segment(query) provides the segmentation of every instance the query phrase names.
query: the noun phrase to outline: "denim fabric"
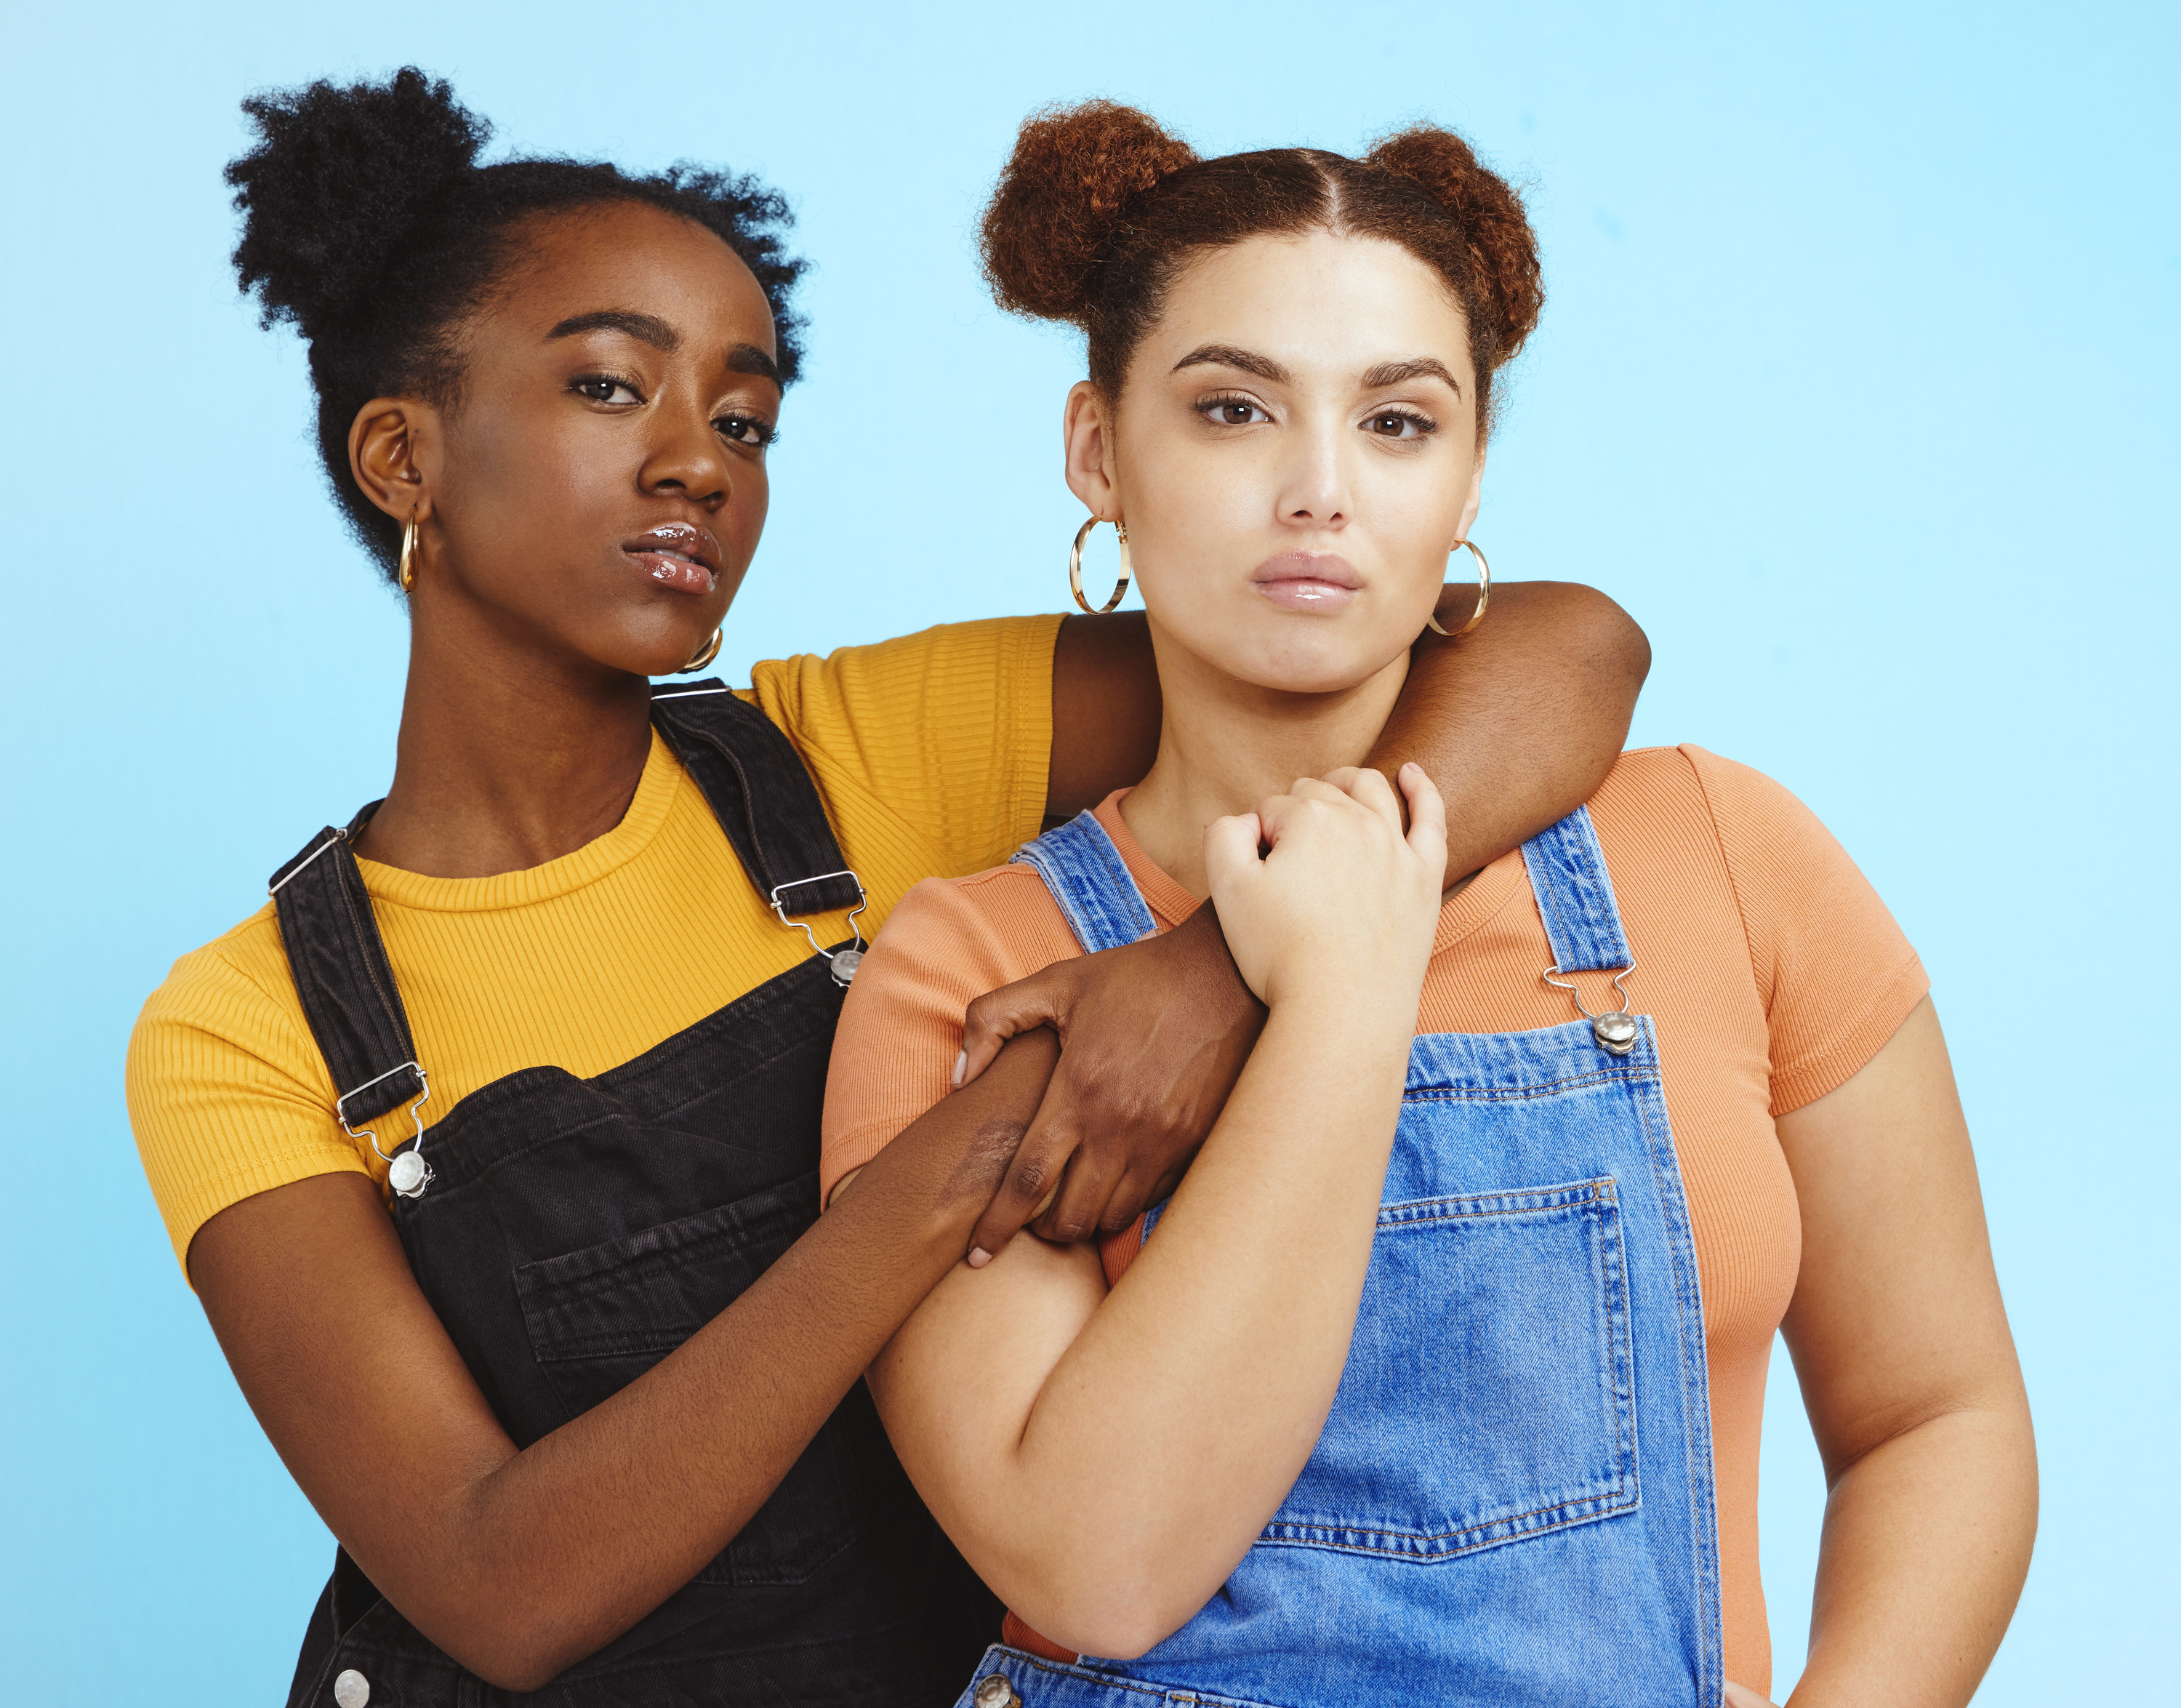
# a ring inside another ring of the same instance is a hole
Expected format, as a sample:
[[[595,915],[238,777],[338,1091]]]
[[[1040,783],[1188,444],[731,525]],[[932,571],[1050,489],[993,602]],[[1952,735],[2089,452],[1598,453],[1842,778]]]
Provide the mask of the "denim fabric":
[[[1519,1035],[1424,1035],[1415,1041],[1356,1335],[1327,1425],[1289,1495],[1219,1594],[1184,1628],[1142,1657],[1124,1663],[1085,1657],[1066,1675],[1025,1672],[1015,1687],[1026,1702],[1144,1708],[1140,1689],[1307,1708],[1409,1699],[1503,1708],[1718,1705],[1723,1691],[1719,1579],[1702,1311],[1688,1215],[1665,1113],[1653,1022],[1640,1017],[1634,1050],[1610,1054],[1582,1020]],[[1558,965],[1571,970],[1626,965],[1626,940],[1587,813],[1579,811],[1524,848]],[[1111,882],[1108,863],[1081,854],[1081,840],[1039,850],[1047,883],[1079,892]]]
[[[1606,869],[1586,806],[1523,845],[1524,860],[1560,971],[1619,970],[1632,963]]]
[[[1169,1687],[1119,1677],[1110,1671],[1051,1661],[1008,1646],[996,1644],[988,1648],[972,1681],[958,1699],[954,1708],[991,1708],[976,1700],[979,1687],[995,1675],[1008,1679],[1019,1701],[1042,1708],[1180,1708],[1180,1705],[1203,1705],[1203,1708],[1268,1708],[1272,1705],[1191,1688]]]
[[[525,1069],[472,1092],[427,1130],[422,1151],[433,1173],[421,1196],[394,1198],[393,1218],[418,1284],[511,1440],[525,1447],[632,1383],[732,1303],[817,1219],[816,1162],[825,1075],[843,992],[825,960],[812,957],[633,1059],[589,1080],[547,1064]],[[938,1708],[997,1626],[1000,1610],[928,1517],[894,1457],[866,1390],[857,1385],[726,1550],[634,1628],[536,1693],[518,1699],[467,1672],[408,1622],[343,1552],[309,1624],[290,1698],[290,1708],[327,1708],[342,1672],[361,1672],[376,1704],[600,1708],[610,1704]],[[759,888],[780,885],[808,907],[853,903],[858,886],[830,879],[844,864],[814,791],[787,738],[715,684],[698,684],[659,715]],[[284,867],[279,917],[294,974],[318,998],[306,1012],[339,1082],[361,1084],[409,1053],[410,1030],[345,837]]]
[[[1013,856],[1014,861],[1030,864],[1039,871],[1086,953],[1132,943],[1156,932],[1156,920],[1129,875],[1125,862],[1095,815],[1088,811],[1032,842]]]

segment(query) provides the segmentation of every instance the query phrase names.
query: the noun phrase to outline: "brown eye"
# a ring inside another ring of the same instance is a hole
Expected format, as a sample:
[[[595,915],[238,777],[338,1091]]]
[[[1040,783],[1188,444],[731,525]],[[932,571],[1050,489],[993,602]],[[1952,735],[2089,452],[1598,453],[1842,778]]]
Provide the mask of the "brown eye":
[[[1216,424],[1240,427],[1270,421],[1270,417],[1261,406],[1246,399],[1226,398],[1209,400],[1196,406],[1200,413]]]
[[[770,424],[752,417],[732,415],[719,419],[715,424],[722,435],[734,442],[755,448],[763,448],[771,444],[776,437],[776,432]]]
[[[1366,423],[1366,429],[1375,435],[1397,439],[1414,439],[1424,436],[1435,430],[1438,423],[1423,416],[1402,412],[1389,412],[1370,418]]]
[[[640,402],[641,399],[629,383],[608,375],[588,375],[579,378],[571,383],[571,390],[589,401],[603,404],[614,403],[625,404]]]

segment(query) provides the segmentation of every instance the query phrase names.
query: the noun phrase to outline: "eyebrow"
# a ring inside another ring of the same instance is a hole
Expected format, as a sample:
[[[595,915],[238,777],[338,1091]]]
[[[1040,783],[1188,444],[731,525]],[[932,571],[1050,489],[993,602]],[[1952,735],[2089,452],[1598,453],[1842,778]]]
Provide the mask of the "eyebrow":
[[[1288,370],[1277,362],[1236,346],[1206,344],[1191,351],[1175,364],[1172,373],[1198,365],[1220,365],[1237,368],[1275,384],[1287,384],[1292,379]]]
[[[1234,345],[1206,345],[1197,347],[1174,365],[1173,373],[1196,365],[1219,365],[1237,368],[1276,384],[1289,384],[1292,377],[1285,368],[1272,359]],[[1361,377],[1361,390],[1380,390],[1422,378],[1438,378],[1460,396],[1462,388],[1453,373],[1437,358],[1420,357],[1382,363],[1371,368]]]
[[[752,375],[769,380],[776,388],[784,392],[784,384],[777,365],[772,357],[755,345],[746,343],[738,343],[730,347],[727,355],[727,366],[731,372]]]
[[[680,334],[669,323],[654,316],[630,311],[606,310],[574,316],[559,322],[547,334],[546,342],[598,330],[616,330],[667,353],[678,350],[682,341]]]
[[[598,330],[618,331],[669,354],[682,347],[682,336],[671,323],[657,317],[632,311],[605,310],[571,317],[557,323],[548,334],[546,342]],[[726,361],[730,372],[760,377],[784,392],[784,384],[774,357],[759,347],[743,341],[730,346]]]
[[[1428,377],[1440,379],[1459,396],[1462,394],[1460,384],[1445,365],[1435,358],[1422,357],[1380,364],[1368,370],[1361,378],[1361,390],[1374,390],[1400,384],[1414,379]]]

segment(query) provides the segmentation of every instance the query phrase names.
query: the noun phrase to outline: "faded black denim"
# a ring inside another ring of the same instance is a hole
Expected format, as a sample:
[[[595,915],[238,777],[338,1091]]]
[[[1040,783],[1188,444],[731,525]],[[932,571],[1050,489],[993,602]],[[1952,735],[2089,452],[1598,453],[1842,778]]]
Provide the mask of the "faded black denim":
[[[814,1222],[823,1080],[843,991],[816,956],[622,1065],[588,1081],[548,1065],[518,1071],[474,1092],[427,1130],[421,1150],[433,1173],[420,1196],[393,1198],[393,1217],[418,1282],[508,1434],[526,1446],[630,1383],[731,1303]],[[342,1552],[306,1629],[289,1708],[334,1708],[336,1680],[359,1673],[373,1708],[505,1705],[901,1705],[948,1703],[997,1626],[998,1608],[928,1516],[895,1459],[865,1390],[857,1386],[741,1534],[688,1584],[619,1639],[533,1694],[506,1693],[469,1673],[422,1636]],[[325,831],[274,877],[281,931],[314,1035],[340,1086],[371,1088],[343,1106],[351,1125],[393,1113],[380,1130],[398,1137],[420,1089],[408,1025],[348,841],[368,810],[346,832]],[[761,893],[785,887],[791,912],[816,913],[853,901],[853,880],[812,881],[847,865],[795,749],[758,711],[707,682],[662,690],[654,718],[693,773]]]

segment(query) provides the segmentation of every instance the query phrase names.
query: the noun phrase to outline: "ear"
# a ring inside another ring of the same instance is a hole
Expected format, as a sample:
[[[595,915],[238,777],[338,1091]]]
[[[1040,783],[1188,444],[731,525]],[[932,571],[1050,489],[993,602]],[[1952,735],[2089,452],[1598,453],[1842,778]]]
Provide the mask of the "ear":
[[[397,521],[406,522],[413,512],[420,522],[429,517],[441,440],[437,410],[415,398],[379,397],[363,405],[351,423],[348,442],[352,478],[373,504]]]
[[[1089,381],[1079,381],[1070,389],[1063,410],[1064,477],[1071,490],[1094,514],[1111,519],[1124,518],[1117,482],[1110,410],[1105,399]]]
[[[1486,447],[1479,444],[1456,535],[1457,542],[1469,538],[1481,506],[1481,493],[1487,458]]]

